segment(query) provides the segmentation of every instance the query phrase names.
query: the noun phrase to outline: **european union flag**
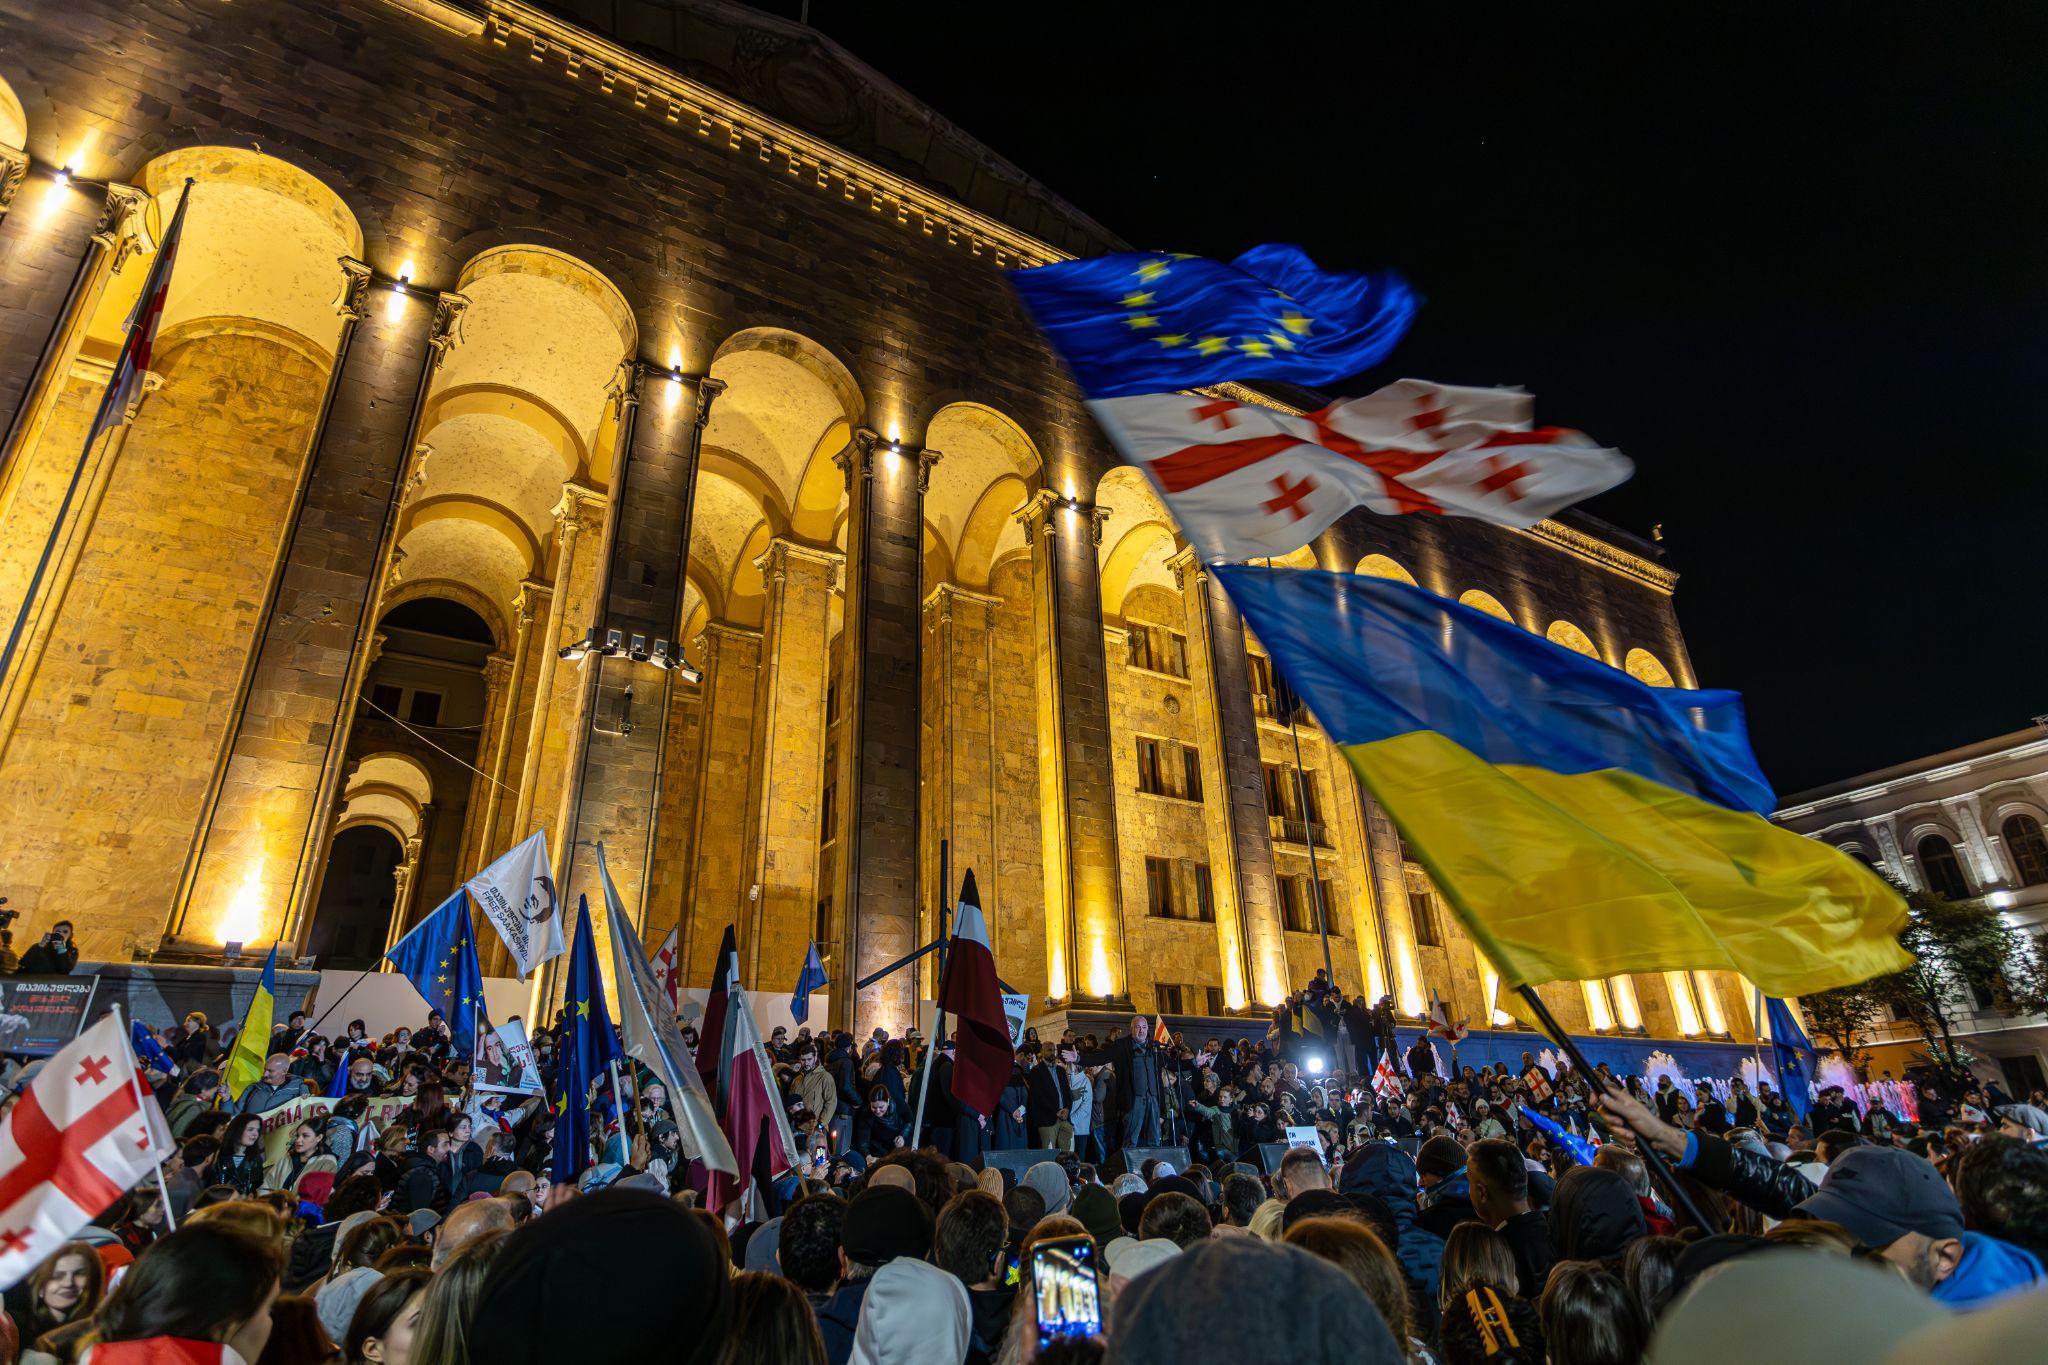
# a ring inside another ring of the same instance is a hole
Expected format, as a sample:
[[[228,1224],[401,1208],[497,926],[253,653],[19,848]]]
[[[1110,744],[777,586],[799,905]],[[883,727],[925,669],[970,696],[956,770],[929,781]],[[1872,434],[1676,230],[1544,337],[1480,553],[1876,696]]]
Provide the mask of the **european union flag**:
[[[1779,1088],[1793,1112],[1802,1123],[1806,1122],[1811,1106],[1810,1092],[1814,1047],[1784,999],[1769,997],[1765,999],[1766,1017]]]
[[[456,1056],[467,1057],[474,1055],[477,1024],[483,1012],[484,996],[472,919],[466,892],[460,888],[385,954],[433,1009],[439,1010],[448,1022]]]
[[[1406,331],[1420,302],[1404,278],[1394,272],[1336,273],[1321,271],[1297,246],[1264,244],[1227,263],[1180,254],[1127,253],[1011,271],[1013,286],[1090,399],[1183,390],[1230,380],[1264,378],[1314,385],[1343,379],[1380,363]]]
[[[815,941],[811,941],[795,986],[791,1003],[792,1018],[800,1025],[808,1022],[810,994],[829,984]]]
[[[1574,1158],[1580,1164],[1591,1166],[1595,1163],[1596,1149],[1587,1139],[1565,1128],[1536,1109],[1526,1106],[1519,1106],[1519,1113],[1528,1121]]]
[[[551,1157],[551,1178],[557,1182],[573,1181],[589,1164],[590,1116],[588,1101],[590,1084],[622,1052],[606,1007],[586,897],[579,897],[579,910],[565,989],[565,1028],[558,1048],[555,1135]]]

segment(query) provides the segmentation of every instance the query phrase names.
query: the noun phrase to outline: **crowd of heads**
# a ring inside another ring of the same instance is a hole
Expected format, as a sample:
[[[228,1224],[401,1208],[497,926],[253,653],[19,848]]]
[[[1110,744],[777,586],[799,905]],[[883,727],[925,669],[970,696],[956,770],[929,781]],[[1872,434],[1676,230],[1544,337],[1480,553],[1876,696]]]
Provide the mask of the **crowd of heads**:
[[[961,1365],[965,1362],[1535,1362],[1583,1365],[1672,1359],[1671,1323],[1695,1321],[1740,1264],[1770,1260],[1774,1286],[1851,1270],[1943,1313],[2048,1304],[2048,1111],[1972,1079],[1933,1077],[1919,1118],[1873,1121],[1825,1092],[1796,1108],[1767,1087],[1721,1082],[1687,1098],[1667,1082],[1559,1068],[1548,1056],[1473,1068],[1425,1046],[1396,1052],[1390,1011],[1313,988],[1286,1003],[1260,1038],[1157,1039],[1150,1019],[1056,1038],[1027,1035],[996,1112],[982,1115],[947,1093],[952,1055],[917,1038],[775,1029],[766,1050],[801,1159],[713,1211],[662,1086],[630,1062],[586,1093],[590,1146],[556,1154],[554,1101],[477,1091],[440,1018],[373,1038],[357,1020],[329,1038],[296,1013],[275,1030],[261,1078],[233,1097],[221,1081],[230,1044],[197,1014],[158,1034],[164,1062],[145,1072],[179,1144],[162,1178],[127,1193],[5,1295],[0,1360],[79,1361],[97,1346],[168,1339],[222,1344],[250,1365],[502,1365],[525,1360],[672,1358],[718,1365]],[[1079,1246],[1099,1277],[1101,1330],[1041,1343],[1032,1275],[1039,1250]],[[557,1022],[533,1033],[534,1059],[553,1095]],[[1136,1143],[1147,1087],[1156,1087],[1158,1138]],[[284,1124],[274,1114],[299,1098],[332,1096]]]

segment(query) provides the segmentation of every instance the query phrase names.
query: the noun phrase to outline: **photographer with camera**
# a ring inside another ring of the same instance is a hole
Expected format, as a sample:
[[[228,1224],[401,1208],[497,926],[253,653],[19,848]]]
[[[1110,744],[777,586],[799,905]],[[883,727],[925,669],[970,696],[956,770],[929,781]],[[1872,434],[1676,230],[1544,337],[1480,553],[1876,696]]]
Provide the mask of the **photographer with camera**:
[[[78,951],[73,940],[73,924],[69,920],[59,922],[21,957],[20,972],[25,975],[69,975],[78,962]]]

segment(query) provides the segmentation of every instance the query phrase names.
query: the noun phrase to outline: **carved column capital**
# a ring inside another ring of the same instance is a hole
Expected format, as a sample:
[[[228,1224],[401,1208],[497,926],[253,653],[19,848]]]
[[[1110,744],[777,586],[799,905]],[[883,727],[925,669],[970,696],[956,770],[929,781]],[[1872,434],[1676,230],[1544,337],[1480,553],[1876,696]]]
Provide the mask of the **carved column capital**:
[[[110,255],[110,273],[118,273],[130,257],[140,250],[145,228],[145,212],[152,199],[146,190],[125,183],[110,182],[107,187],[92,240]]]
[[[615,416],[622,420],[625,412],[639,404],[646,375],[650,367],[643,362],[627,359],[620,362],[607,386],[606,401],[613,408]]]
[[[30,165],[30,159],[24,150],[10,145],[0,144],[0,218],[4,216],[14,201],[25,178]]]
[[[444,292],[437,295],[434,316],[428,342],[433,351],[429,371],[437,370],[445,360],[448,351],[462,342],[462,319],[469,304],[468,298],[460,293]]]
[[[518,631],[523,635],[529,630],[552,596],[552,584],[530,579],[522,582],[515,593],[513,601]]]
[[[693,420],[696,430],[700,433],[708,426],[713,402],[727,389],[726,382],[714,377],[707,376],[697,381],[697,402]]]
[[[563,483],[561,497],[553,511],[565,548],[571,543],[577,531],[598,531],[602,526],[608,496],[603,490],[576,479]]]
[[[483,674],[488,705],[494,704],[510,676],[514,661],[510,655],[493,653],[484,661]]]
[[[929,473],[932,466],[942,458],[942,453],[932,448],[923,448],[917,451],[916,478],[918,490],[921,495],[928,491]]]
[[[154,371],[145,371],[142,376],[142,381],[129,399],[124,416],[125,421],[132,424],[136,420],[147,400],[163,388],[166,381],[161,373]]]
[[[373,271],[368,263],[353,257],[344,256],[336,258],[342,274],[340,290],[333,303],[336,313],[349,323],[361,320],[366,314],[368,295],[373,279]]]
[[[427,464],[433,450],[430,443],[422,441],[415,445],[410,468],[407,473],[400,497],[400,509],[410,506],[416,499],[426,480],[427,474]]]
[[[1177,590],[1186,593],[1192,588],[1198,592],[1206,585],[1208,577],[1208,567],[1195,552],[1194,547],[1190,546],[1182,549],[1168,559],[1167,565],[1173,576]]]

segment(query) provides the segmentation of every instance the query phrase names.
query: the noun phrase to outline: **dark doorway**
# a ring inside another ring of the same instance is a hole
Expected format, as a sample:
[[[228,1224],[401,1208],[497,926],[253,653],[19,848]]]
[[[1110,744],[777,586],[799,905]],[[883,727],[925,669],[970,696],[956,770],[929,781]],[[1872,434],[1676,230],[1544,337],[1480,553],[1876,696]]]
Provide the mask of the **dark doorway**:
[[[383,949],[396,892],[394,873],[404,854],[397,837],[377,826],[356,826],[334,837],[310,935],[309,951],[321,968],[366,970],[375,965]]]

